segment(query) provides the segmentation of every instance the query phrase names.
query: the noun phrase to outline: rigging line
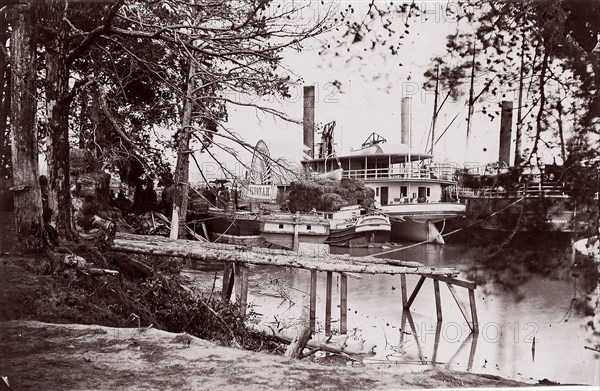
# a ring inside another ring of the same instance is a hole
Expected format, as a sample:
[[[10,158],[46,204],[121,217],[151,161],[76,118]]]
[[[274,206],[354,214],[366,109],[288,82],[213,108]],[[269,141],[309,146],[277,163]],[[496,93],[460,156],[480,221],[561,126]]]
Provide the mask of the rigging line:
[[[467,225],[467,226],[460,228],[454,230],[445,234],[439,236],[446,237],[469,228],[478,224],[490,218],[524,200],[527,196],[524,196],[510,204],[487,216]],[[429,239],[424,241],[418,242],[410,245],[380,252],[371,256],[379,256],[399,251],[408,249],[428,243],[429,243]]]
[[[216,238],[213,242],[213,243],[217,243],[221,238],[222,237],[227,233],[232,226],[236,224],[236,222],[237,218],[233,218],[235,219],[231,220],[231,223],[227,229]]]
[[[196,158],[194,153],[190,153],[190,155],[193,159],[202,177],[205,181],[206,184],[214,195],[218,198],[220,198],[217,192],[211,187],[213,186],[209,186],[209,182],[207,178],[205,176],[203,171],[200,167],[199,163]],[[203,196],[202,196],[207,202],[210,206],[216,207],[216,205],[214,205],[207,199]],[[193,189],[193,185],[189,187]],[[195,191],[199,194],[195,189],[193,190]]]
[[[445,129],[435,142],[436,145],[448,130],[459,115],[461,113],[457,113],[455,116],[447,126]]]

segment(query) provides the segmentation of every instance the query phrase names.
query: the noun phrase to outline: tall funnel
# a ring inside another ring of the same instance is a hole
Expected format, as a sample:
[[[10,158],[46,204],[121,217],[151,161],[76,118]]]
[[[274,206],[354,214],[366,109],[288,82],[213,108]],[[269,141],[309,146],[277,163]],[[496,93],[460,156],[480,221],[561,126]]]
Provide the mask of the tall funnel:
[[[303,119],[303,138],[304,142],[303,151],[303,156],[304,160],[314,158],[314,128],[315,94],[315,86],[304,86],[303,91],[304,104]]]
[[[411,146],[412,139],[411,135],[412,131],[412,109],[411,111],[412,98],[408,97],[403,97],[401,103],[401,143],[404,144]]]
[[[499,148],[499,164],[502,165],[503,164],[510,165],[510,155],[511,143],[512,129],[513,101],[502,101],[500,133]]]

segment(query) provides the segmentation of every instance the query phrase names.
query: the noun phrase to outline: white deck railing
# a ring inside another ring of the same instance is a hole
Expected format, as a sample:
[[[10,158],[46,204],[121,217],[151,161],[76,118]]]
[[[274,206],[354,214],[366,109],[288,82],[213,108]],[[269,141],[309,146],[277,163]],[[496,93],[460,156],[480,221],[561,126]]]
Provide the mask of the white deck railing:
[[[364,180],[369,179],[430,179],[453,180],[453,169],[444,167],[420,168],[398,167],[400,168],[382,168],[368,169],[346,170],[343,171],[342,176],[346,178],[360,179]]]
[[[562,183],[548,182],[543,184],[537,183],[522,184],[514,189],[492,188],[485,188],[475,189],[458,186],[452,189],[454,193],[459,196],[470,196],[493,197],[518,196],[566,196]]]

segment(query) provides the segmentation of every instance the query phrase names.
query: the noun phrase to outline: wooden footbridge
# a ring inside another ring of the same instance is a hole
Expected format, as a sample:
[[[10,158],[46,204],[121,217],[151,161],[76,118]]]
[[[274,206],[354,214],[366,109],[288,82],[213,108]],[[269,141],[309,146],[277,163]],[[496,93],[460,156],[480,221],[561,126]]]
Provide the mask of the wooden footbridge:
[[[236,299],[244,317],[247,305],[249,265],[267,265],[305,269],[311,271],[309,316],[310,328],[314,333],[316,320],[317,284],[317,272],[327,272],[325,311],[325,331],[328,336],[331,332],[332,286],[333,273],[340,273],[340,333],[344,334],[347,330],[348,299],[347,292],[347,278],[361,274],[383,274],[400,276],[403,309],[408,310],[417,296],[427,278],[433,280],[438,323],[442,318],[442,307],[439,284],[445,283],[458,306],[471,331],[475,333],[479,330],[474,292],[477,284],[455,278],[459,273],[459,269],[428,267],[418,262],[379,258],[371,256],[357,257],[330,254],[304,255],[291,251],[256,248],[250,249],[240,246],[185,240],[173,240],[159,236],[145,236],[122,233],[117,233],[111,249],[122,252],[187,258],[201,262],[224,262],[224,271],[222,293],[224,299],[230,299],[235,284]],[[408,297],[406,274],[420,275],[420,279]],[[470,312],[457,293],[456,287],[468,289]]]

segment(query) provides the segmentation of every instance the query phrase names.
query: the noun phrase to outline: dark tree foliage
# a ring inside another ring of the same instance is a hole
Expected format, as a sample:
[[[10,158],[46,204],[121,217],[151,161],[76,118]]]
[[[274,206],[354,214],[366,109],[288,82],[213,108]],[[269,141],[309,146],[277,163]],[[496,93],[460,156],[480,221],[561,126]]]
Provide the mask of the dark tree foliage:
[[[457,88],[460,84],[468,82],[468,77],[473,70],[480,81],[477,85],[473,102],[481,113],[494,120],[500,113],[500,100],[511,99],[521,92],[522,100],[517,107],[517,128],[534,139],[532,148],[524,153],[522,162],[528,164],[537,154],[540,143],[552,148],[560,145],[562,161],[566,160],[565,118],[577,117],[575,132],[598,132],[600,109],[600,72],[598,51],[592,51],[597,44],[597,36],[600,31],[600,4],[598,0],[574,1],[564,0],[551,2],[535,0],[498,2],[483,0],[465,0],[457,2],[461,11],[457,17],[460,22],[468,21],[470,27],[456,32],[448,37],[445,61],[435,58],[425,75],[429,80],[425,86],[431,88],[434,82],[436,68],[440,66],[440,81],[455,99],[466,91]],[[475,56],[474,67],[471,56],[474,52]]]

